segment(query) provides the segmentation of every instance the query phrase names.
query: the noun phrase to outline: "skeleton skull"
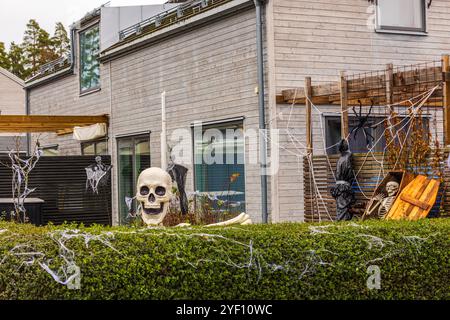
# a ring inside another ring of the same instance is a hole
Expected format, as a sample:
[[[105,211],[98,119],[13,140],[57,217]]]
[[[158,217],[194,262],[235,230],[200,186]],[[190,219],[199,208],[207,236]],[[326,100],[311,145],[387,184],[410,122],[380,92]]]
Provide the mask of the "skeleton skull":
[[[397,194],[399,188],[399,184],[395,181],[391,181],[387,183],[386,187],[386,191],[389,197],[394,196]]]
[[[141,205],[141,215],[144,222],[148,225],[158,225],[162,223],[168,211],[172,194],[172,180],[170,174],[159,168],[149,168],[142,172],[138,178],[136,199]]]

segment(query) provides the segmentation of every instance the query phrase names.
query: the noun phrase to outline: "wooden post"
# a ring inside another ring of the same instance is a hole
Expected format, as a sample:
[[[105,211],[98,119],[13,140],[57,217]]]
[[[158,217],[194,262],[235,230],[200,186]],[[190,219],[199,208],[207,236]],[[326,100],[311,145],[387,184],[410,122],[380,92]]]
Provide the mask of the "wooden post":
[[[393,89],[394,85],[393,72],[393,64],[391,63],[386,65],[385,81],[386,91],[386,105],[389,105],[390,114],[392,115],[394,113],[394,109],[392,105],[393,103]]]
[[[307,149],[307,153],[308,155],[312,154],[313,150],[312,131],[312,96],[311,77],[306,77],[305,80],[305,86],[304,86],[306,101],[306,135]]]
[[[450,59],[449,55],[443,55],[442,60],[442,70],[444,75],[443,92],[443,97],[444,119],[444,136],[445,144],[447,147],[450,143],[450,83],[449,79],[450,67]]]
[[[345,72],[341,70],[340,75],[340,91],[341,113],[341,138],[345,140],[348,136],[349,131],[348,116],[348,98],[347,81],[345,78]]]

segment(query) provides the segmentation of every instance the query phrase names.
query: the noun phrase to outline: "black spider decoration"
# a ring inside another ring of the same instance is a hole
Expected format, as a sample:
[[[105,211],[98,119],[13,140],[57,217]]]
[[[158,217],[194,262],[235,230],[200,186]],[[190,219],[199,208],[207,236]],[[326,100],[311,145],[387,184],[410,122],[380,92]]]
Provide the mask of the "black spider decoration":
[[[356,140],[356,138],[358,131],[362,129],[364,135],[366,140],[366,144],[369,149],[371,145],[375,139],[371,134],[368,129],[376,129],[378,125],[374,125],[373,123],[368,122],[369,118],[371,114],[374,103],[372,99],[371,102],[371,106],[368,113],[367,114],[363,116],[362,113],[362,103],[359,99],[358,101],[359,105],[359,113],[357,113],[354,106],[353,107],[352,109],[354,114],[357,119],[357,125],[351,130],[350,135],[354,134],[353,135],[354,140]]]

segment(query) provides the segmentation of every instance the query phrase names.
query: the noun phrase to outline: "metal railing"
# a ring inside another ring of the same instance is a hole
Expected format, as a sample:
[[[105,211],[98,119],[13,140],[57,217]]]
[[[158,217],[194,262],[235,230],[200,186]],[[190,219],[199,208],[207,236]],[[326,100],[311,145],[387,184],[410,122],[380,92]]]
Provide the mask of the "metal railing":
[[[41,66],[40,67],[38,72],[37,73],[37,74],[41,74],[49,72],[53,72],[58,68],[62,67],[66,64],[71,61],[71,55],[69,52],[69,54],[62,56],[59,58],[43,65]]]
[[[124,29],[119,32],[119,39],[122,40],[132,35],[138,35],[142,33],[145,28],[151,26],[149,25],[154,25],[155,29],[161,27],[163,21],[170,17],[169,24],[176,23],[174,22],[185,20],[186,18],[204,11],[214,5],[231,1],[232,0],[194,0],[181,4],[178,6],[159,13],[136,24],[131,26]]]

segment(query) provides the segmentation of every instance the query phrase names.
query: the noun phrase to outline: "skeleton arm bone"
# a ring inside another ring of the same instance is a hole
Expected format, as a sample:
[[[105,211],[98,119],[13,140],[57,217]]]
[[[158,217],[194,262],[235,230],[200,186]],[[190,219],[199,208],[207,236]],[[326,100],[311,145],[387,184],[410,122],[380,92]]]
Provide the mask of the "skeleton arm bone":
[[[232,219],[223,222],[212,224],[207,225],[204,227],[221,227],[235,225],[247,225],[252,224],[252,221],[249,215],[245,213],[243,213],[238,216]],[[187,223],[183,223],[176,226],[177,227],[189,227],[192,225]]]

